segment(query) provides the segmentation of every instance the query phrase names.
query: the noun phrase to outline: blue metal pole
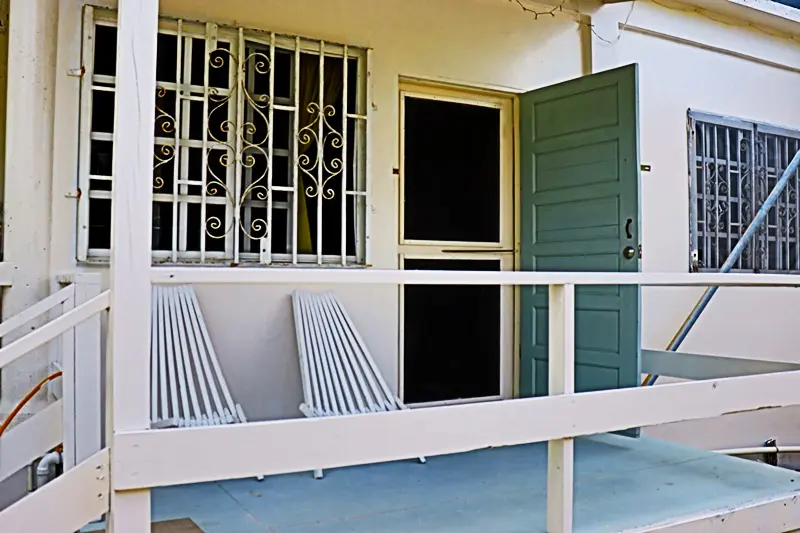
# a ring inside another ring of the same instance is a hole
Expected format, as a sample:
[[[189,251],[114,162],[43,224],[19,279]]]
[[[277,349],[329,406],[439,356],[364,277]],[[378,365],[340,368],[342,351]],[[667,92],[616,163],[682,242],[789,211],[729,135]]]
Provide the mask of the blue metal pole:
[[[798,151],[788,166],[747,229],[721,268],[719,273],[726,273],[730,271],[739,259],[744,250],[748,245],[766,218],[769,211],[775,204],[791,178],[800,166],[800,151]],[[685,339],[707,306],[719,287],[715,286],[707,288],[689,316],[673,339],[666,351],[676,351]],[[653,385],[660,376],[652,375],[645,385]]]

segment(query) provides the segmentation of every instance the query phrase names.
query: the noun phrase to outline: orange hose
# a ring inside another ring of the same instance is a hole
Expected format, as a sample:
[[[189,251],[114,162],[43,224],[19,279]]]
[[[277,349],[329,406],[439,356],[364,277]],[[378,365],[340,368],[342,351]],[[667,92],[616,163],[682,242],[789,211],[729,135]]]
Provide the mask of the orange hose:
[[[6,419],[0,425],[0,436],[3,434],[13,420],[19,413],[22,408],[28,403],[43,386],[50,381],[62,376],[62,372],[58,371],[50,375],[37,384],[15,407]]]

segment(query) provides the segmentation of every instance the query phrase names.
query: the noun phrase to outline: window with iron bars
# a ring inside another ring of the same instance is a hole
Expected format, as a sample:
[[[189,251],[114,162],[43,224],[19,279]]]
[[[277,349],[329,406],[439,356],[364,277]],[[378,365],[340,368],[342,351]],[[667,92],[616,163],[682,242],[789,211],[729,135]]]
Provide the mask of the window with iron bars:
[[[741,238],[797,151],[800,147],[800,132],[760,123],[690,110],[688,116],[690,175],[690,229],[691,245],[690,258],[692,270],[709,271],[719,270]],[[800,197],[800,173],[795,173],[761,227],[734,266],[734,270],[754,272],[800,273]]]
[[[367,94],[368,52],[364,49],[263,32],[165,19],[160,24],[157,47],[155,138],[152,176],[153,192],[152,242],[154,263],[262,263],[362,265],[367,263]],[[116,33],[114,14],[100,9],[88,11],[84,31],[84,76],[82,85],[78,257],[82,261],[108,260],[111,236],[111,198],[114,139],[114,105],[133,105],[115,101]]]

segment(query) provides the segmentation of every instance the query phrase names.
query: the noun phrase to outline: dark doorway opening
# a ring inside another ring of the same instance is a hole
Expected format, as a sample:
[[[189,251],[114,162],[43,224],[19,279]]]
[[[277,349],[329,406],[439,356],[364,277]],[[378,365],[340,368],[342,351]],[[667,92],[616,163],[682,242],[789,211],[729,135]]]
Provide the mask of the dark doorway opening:
[[[404,239],[420,241],[483,243],[500,242],[500,110],[492,107],[410,97],[406,97],[404,103]]]
[[[403,333],[404,351],[404,401],[409,404],[499,396],[501,392],[500,386],[501,342],[501,290],[499,286],[433,286],[410,285],[404,287],[404,329]],[[405,259],[404,269],[412,270],[500,271],[500,260],[444,259]]]

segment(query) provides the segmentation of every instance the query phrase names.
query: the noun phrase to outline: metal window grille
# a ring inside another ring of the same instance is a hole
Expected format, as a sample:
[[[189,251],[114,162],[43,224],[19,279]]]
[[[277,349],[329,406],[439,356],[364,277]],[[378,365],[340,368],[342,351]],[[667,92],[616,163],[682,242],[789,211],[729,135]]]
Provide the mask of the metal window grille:
[[[257,31],[163,19],[158,36],[155,140],[153,166],[153,257],[156,262],[263,263],[367,264],[368,226],[367,142],[369,53],[365,49]],[[114,105],[133,105],[115,101],[116,31],[113,13],[89,9],[84,26],[84,73],[82,89],[78,258],[85,261],[104,260],[109,256],[110,240]]]
[[[690,225],[691,243],[690,258],[692,270],[713,271],[720,268],[751,222],[800,146],[800,132],[749,121],[703,113],[690,110],[688,116],[690,175]],[[800,272],[800,228],[798,191],[800,186],[800,173],[796,173],[774,207],[770,211],[764,224],[735,266],[733,270],[756,272]]]

